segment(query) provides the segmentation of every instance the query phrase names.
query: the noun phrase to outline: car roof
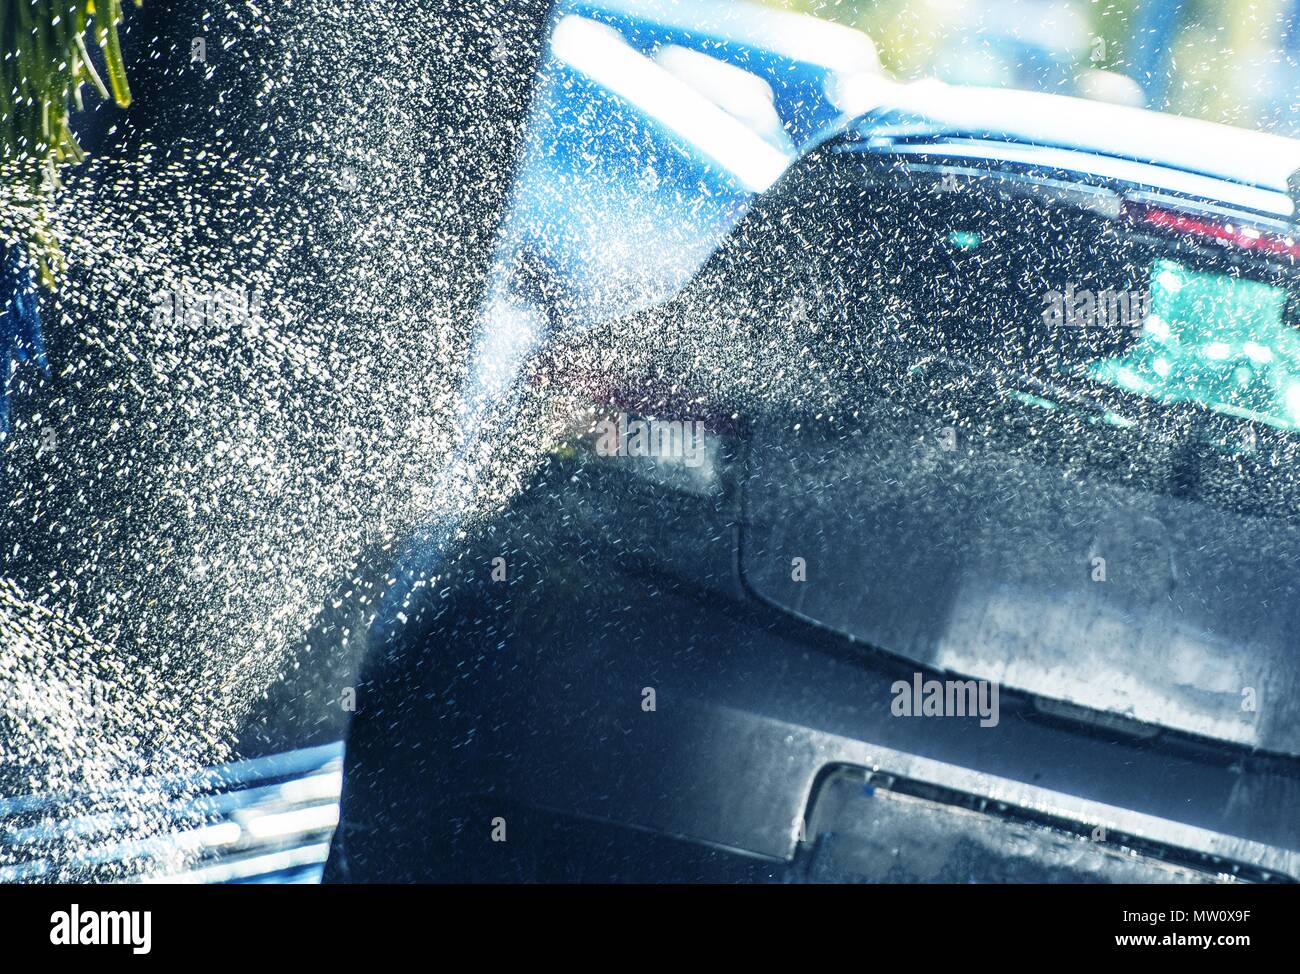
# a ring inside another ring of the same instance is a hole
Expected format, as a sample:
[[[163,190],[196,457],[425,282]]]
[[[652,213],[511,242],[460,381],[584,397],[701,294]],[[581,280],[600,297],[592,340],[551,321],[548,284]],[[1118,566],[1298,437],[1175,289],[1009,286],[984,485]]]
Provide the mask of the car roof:
[[[884,78],[854,78],[838,100],[855,117],[848,129],[866,137],[889,131],[947,139],[961,139],[1067,151],[1207,177],[1278,194],[1287,194],[1289,176],[1300,169],[1300,140],[1185,117],[1056,94],[948,85],[936,80],[902,84]]]
[[[757,50],[770,52],[794,62],[816,65],[836,72],[855,73],[875,73],[879,71],[879,60],[874,42],[867,34],[857,29],[809,15],[739,0],[695,0],[687,5],[675,0],[574,0],[565,11],[596,19],[621,18],[654,26],[660,42],[671,32],[682,32],[720,44],[737,44]]]

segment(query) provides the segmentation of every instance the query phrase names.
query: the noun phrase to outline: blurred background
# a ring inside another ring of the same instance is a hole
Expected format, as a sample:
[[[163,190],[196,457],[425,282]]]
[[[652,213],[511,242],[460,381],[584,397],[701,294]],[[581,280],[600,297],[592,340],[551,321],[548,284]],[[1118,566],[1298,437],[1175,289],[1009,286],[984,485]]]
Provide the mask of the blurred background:
[[[1291,135],[1298,130],[1292,109],[1300,83],[1296,60],[1300,42],[1296,0],[1120,0],[1114,3],[1065,0],[764,0],[766,5],[805,13],[860,29],[876,42],[883,68],[903,80],[933,76],[955,83],[990,85],[1092,95],[1191,116]]]

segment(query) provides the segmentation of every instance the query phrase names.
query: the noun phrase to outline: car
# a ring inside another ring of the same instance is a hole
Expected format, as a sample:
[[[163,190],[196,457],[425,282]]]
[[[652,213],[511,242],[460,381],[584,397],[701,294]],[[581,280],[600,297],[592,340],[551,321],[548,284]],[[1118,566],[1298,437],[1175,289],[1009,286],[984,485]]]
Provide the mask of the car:
[[[494,514],[410,547],[372,625],[344,755],[341,814],[325,875],[330,881],[1293,882],[1300,879],[1300,720],[1293,640],[1300,604],[1297,456],[1300,426],[1296,195],[1300,142],[1064,96],[877,82],[861,89],[855,117],[825,133],[751,208],[686,289],[658,306],[587,328],[548,349],[544,373],[572,404],[571,426],[519,492]]]

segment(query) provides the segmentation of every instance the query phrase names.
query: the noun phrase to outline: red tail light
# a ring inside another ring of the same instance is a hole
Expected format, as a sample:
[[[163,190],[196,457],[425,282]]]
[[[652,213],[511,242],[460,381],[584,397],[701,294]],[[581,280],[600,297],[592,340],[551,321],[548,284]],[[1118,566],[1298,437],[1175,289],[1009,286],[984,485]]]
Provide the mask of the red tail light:
[[[1170,230],[1177,233],[1212,241],[1235,248],[1300,260],[1300,242],[1293,236],[1264,231],[1245,224],[1215,220],[1145,204],[1127,203],[1125,209],[1128,218],[1139,225]]]

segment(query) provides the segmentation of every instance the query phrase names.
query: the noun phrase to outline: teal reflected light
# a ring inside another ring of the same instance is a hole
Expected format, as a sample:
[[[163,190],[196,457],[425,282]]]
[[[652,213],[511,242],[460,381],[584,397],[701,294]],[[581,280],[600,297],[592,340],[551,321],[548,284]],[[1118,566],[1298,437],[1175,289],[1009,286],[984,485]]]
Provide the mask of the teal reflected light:
[[[1159,401],[1202,403],[1217,411],[1290,430],[1300,429],[1300,332],[1283,321],[1286,293],[1281,287],[1224,275],[1193,271],[1173,260],[1156,260],[1151,269],[1149,311],[1138,341],[1124,355],[1094,363],[1088,373],[1095,379]]]

